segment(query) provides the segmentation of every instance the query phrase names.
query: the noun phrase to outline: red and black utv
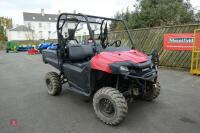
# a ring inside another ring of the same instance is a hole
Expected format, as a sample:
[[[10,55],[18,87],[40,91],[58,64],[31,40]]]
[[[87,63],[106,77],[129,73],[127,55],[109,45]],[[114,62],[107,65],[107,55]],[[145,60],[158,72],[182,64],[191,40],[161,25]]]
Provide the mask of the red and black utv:
[[[158,97],[160,90],[160,86],[157,79],[158,73],[157,69],[158,61],[157,53],[155,50],[150,54],[147,55],[135,49],[131,36],[123,20],[80,14],[61,13],[58,18],[57,24],[58,46],[56,50],[43,50],[42,55],[43,61],[57,68],[61,72],[58,74],[55,72],[47,72],[45,80],[49,94],[54,96],[60,94],[64,83],[66,83],[70,86],[67,89],[86,96],[93,99],[93,104],[94,110],[98,118],[105,123],[111,125],[117,125],[125,118],[128,111],[127,101],[139,98],[150,101]],[[127,34],[131,48],[121,45],[124,38],[115,40],[111,42],[109,38],[109,29],[113,23],[120,23],[124,26],[125,30],[124,34]],[[86,36],[79,38],[76,36],[81,35],[81,34]],[[80,31],[82,28],[83,32]]]

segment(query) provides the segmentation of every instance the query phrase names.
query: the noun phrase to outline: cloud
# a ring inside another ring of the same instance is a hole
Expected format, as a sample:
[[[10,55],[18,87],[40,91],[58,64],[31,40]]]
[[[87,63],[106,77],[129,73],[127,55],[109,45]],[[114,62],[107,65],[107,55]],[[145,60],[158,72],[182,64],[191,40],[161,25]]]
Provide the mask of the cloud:
[[[40,7],[49,8],[51,6],[49,2],[47,1],[49,0],[42,0],[44,1],[40,0],[36,0],[32,1],[26,0],[1,0],[1,2],[0,6],[4,8],[8,8],[12,10],[13,9],[18,9],[22,10],[33,9]]]
[[[0,16],[5,16],[14,18],[13,19],[15,24],[23,24],[23,18],[22,13],[25,12],[33,12],[40,13],[41,8],[45,8],[45,13],[54,13],[52,14],[58,13],[58,10],[61,10],[63,12],[72,12],[76,9],[77,13],[79,12],[87,14],[103,16],[108,17],[112,17],[117,11],[121,11],[126,9],[127,6],[132,7],[136,0],[31,0],[33,1],[27,0],[0,0]],[[191,3],[196,6],[199,5],[200,7],[200,1],[198,0],[191,0]]]
[[[32,1],[26,0],[0,0],[0,7],[1,11],[0,12],[0,16],[4,16],[7,17],[12,18],[14,23],[17,24],[22,24],[23,22],[23,17],[22,15],[23,11],[32,12],[40,12],[40,9],[43,8],[50,8],[51,6],[51,4],[47,1],[49,0],[40,1],[42,0],[36,0]]]
[[[37,12],[39,13],[41,8],[45,8],[45,13],[58,13],[58,10],[61,10],[63,12],[72,12],[75,10],[78,12],[94,15],[97,15],[109,17],[114,16],[115,12],[121,10],[129,5],[135,1],[133,0],[35,0],[31,1],[27,0],[0,0],[0,10],[1,8],[0,16],[3,16],[12,17],[15,23],[23,24],[23,18],[22,13],[25,12]]]
[[[195,10],[200,10],[200,0],[190,0],[190,2],[193,6]]]

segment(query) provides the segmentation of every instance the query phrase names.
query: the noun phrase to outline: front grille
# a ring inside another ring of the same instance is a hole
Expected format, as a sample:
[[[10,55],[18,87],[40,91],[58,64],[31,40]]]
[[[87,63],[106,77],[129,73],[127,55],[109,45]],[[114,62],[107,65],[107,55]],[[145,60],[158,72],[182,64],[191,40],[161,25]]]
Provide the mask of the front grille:
[[[130,72],[133,73],[145,73],[150,71],[152,69],[149,67],[145,67],[147,68],[139,68],[141,69],[137,68],[129,68]]]

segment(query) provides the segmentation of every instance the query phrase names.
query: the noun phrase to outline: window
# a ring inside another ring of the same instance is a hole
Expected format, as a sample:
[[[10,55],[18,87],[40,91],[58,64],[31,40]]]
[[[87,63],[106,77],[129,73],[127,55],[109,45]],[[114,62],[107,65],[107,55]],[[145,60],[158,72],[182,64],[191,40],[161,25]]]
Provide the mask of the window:
[[[94,25],[94,29],[96,30],[97,29],[97,25]]]
[[[54,19],[57,20],[57,18]]]
[[[42,23],[39,23],[39,28],[43,27],[42,26]]]
[[[32,30],[35,30],[35,27],[33,23],[32,28]]]
[[[51,31],[48,31],[48,39],[50,39],[51,33]]]
[[[48,19],[51,20],[51,18]]]
[[[43,32],[41,31],[39,31],[39,39],[43,39]]]
[[[29,22],[28,24],[28,28],[32,29],[31,28],[31,23]]]
[[[48,28],[51,28],[51,23],[48,23]]]
[[[31,17],[33,18],[34,21],[35,19],[35,17]]]
[[[81,23],[81,28],[83,28],[83,23]]]
[[[21,35],[19,31],[17,32],[17,36],[20,40],[21,36]]]
[[[68,29],[68,25],[69,24],[65,23],[64,26],[67,30]]]

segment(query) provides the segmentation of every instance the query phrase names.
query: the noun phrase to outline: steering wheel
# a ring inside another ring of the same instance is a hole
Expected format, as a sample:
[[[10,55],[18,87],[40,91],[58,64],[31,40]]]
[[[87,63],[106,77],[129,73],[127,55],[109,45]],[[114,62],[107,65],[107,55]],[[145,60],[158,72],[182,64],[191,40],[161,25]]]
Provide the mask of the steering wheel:
[[[122,42],[120,41],[122,40],[117,40],[112,43],[107,45],[108,46],[113,46],[115,43],[115,47],[120,47]]]

